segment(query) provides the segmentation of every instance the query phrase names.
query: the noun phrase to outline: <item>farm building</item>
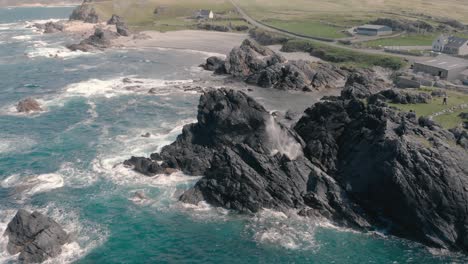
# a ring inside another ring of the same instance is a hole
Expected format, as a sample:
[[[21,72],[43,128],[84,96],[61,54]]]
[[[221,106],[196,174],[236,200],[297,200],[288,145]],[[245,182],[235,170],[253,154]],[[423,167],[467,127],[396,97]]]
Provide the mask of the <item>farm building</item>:
[[[426,73],[451,81],[463,78],[462,73],[468,69],[468,60],[463,59],[445,55],[440,55],[440,56],[423,61],[415,62],[414,67],[414,72],[422,72]]]
[[[213,11],[209,10],[200,10],[196,12],[195,17],[195,18],[200,19],[212,19],[214,18],[214,14]]]
[[[357,34],[363,35],[374,36],[387,35],[392,34],[392,28],[382,25],[362,25],[364,26],[359,26],[356,31],[357,31]]]
[[[435,40],[434,41],[432,45],[432,50],[435,52],[440,52],[448,54],[458,55],[463,56],[468,55],[468,39],[461,38],[453,36],[441,35]]]

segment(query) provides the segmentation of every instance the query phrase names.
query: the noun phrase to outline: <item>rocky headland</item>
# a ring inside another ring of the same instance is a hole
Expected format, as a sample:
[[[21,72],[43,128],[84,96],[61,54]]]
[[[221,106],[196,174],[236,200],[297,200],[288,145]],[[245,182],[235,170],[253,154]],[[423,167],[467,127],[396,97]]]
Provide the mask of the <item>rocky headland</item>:
[[[387,229],[389,234],[416,241],[432,247],[468,251],[468,225],[466,204],[468,185],[468,156],[466,146],[459,143],[466,142],[466,133],[446,130],[423,118],[417,118],[415,114],[400,112],[385,103],[386,94],[375,95],[374,100],[347,92],[356,82],[351,82],[341,96],[315,104],[306,110],[298,122],[289,127],[273,117],[264,107],[242,92],[224,89],[207,91],[201,96],[198,110],[197,123],[185,126],[182,133],[174,143],[147,158],[134,157],[124,163],[149,176],[179,170],[189,175],[205,176],[195,186],[180,196],[181,201],[194,204],[205,201],[212,205],[247,213],[252,213],[267,208],[282,211],[295,210],[301,215],[313,219],[325,219],[337,225],[364,231],[378,229]],[[357,83],[366,83],[357,77]]]

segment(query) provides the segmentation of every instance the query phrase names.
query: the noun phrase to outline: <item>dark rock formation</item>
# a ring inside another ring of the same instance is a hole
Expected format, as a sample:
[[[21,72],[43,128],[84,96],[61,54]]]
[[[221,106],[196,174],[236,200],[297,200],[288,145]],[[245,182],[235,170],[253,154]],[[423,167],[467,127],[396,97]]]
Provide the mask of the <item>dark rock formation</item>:
[[[121,36],[130,36],[131,34],[131,33],[126,23],[122,22],[118,22],[116,25],[116,29],[118,34]]]
[[[432,25],[424,21],[420,20],[412,21],[413,20],[401,19],[384,18],[380,18],[373,21],[371,21],[370,24],[381,25],[389,26],[390,27],[395,31],[405,31],[413,33],[418,33],[422,31],[431,32],[433,32],[435,29]]]
[[[68,45],[67,48],[73,51],[79,50],[82,51],[87,52],[95,50],[102,50],[110,47],[112,43],[110,42],[114,39],[118,37],[118,34],[109,30],[101,29],[102,28],[98,28],[94,31],[96,32],[88,38],[82,41],[78,44],[76,44]]]
[[[31,98],[27,98],[19,102],[16,107],[18,112],[22,113],[26,113],[43,111],[43,110],[40,105],[36,100]]]
[[[349,75],[344,88],[342,91],[342,96],[347,99],[356,98],[362,99],[370,96],[371,95],[390,88],[392,87],[392,84],[378,77],[375,71],[370,69],[351,69]]]
[[[262,46],[251,40],[245,39],[241,46],[233,49],[228,56],[224,64],[225,71],[234,77],[246,81],[247,83],[257,85],[261,87],[289,90],[295,90],[310,91],[314,89],[320,89],[340,87],[344,85],[347,73],[333,65],[325,63],[313,63],[305,61],[288,61],[282,56],[267,48]]]
[[[347,194],[378,222],[391,221],[391,227],[389,232],[398,236],[422,242],[430,246],[461,250],[467,250],[467,231],[468,223],[465,203],[467,196],[468,176],[467,152],[451,143],[456,141],[452,134],[440,128],[421,126],[413,113],[400,113],[393,109],[380,105],[370,104],[366,107],[362,102],[354,100],[319,103],[305,111],[306,115],[296,124],[296,130],[306,142],[305,155],[315,164],[320,164],[324,171],[345,187]]]
[[[4,235],[9,237],[9,241],[7,248],[8,253],[14,255],[19,253],[19,261],[22,263],[40,263],[50,258],[58,256],[61,252],[62,246],[68,242],[69,238],[68,234],[62,229],[60,225],[50,218],[47,217],[38,212],[30,213],[24,210],[20,209],[8,225]]]
[[[34,24],[34,27],[42,31],[43,33],[48,34],[54,33],[61,32],[64,30],[64,26],[62,23],[58,22],[48,22],[44,24],[42,24],[38,23]]]
[[[216,74],[226,74],[225,61],[221,58],[214,56],[210,57],[206,60],[206,63],[201,65],[202,68],[209,71],[213,71]]]
[[[260,105],[242,92],[221,89],[208,92],[201,96],[198,112],[198,123],[185,126],[182,133],[173,144],[165,147],[160,154],[151,155],[151,159],[133,158],[127,162],[140,171],[160,171],[159,167],[178,169],[189,175],[205,175],[196,185],[181,196],[181,201],[195,204],[203,200],[213,205],[245,212],[255,212],[264,208],[279,210],[296,209],[304,216],[328,219],[337,224],[365,230],[375,227],[387,229],[390,234],[420,242],[433,247],[447,248],[453,250],[468,250],[468,210],[466,206],[468,183],[468,154],[462,145],[466,137],[427,123],[413,113],[401,113],[378,100],[367,104],[354,98],[337,97],[334,101],[321,102],[308,109],[292,130],[279,123]]]
[[[378,100],[385,102],[400,104],[424,104],[428,103],[432,100],[432,96],[426,93],[422,93],[408,92],[400,90],[386,90],[379,93],[373,95],[369,97],[369,102],[375,103]]]
[[[107,25],[116,25],[121,22],[123,22],[123,20],[120,16],[113,14],[111,18],[107,21]]]
[[[82,4],[74,9],[72,13],[69,18],[69,20],[78,20],[83,21],[87,23],[98,23],[99,21],[99,17],[96,11],[90,4],[94,1],[92,0],[84,0]]]

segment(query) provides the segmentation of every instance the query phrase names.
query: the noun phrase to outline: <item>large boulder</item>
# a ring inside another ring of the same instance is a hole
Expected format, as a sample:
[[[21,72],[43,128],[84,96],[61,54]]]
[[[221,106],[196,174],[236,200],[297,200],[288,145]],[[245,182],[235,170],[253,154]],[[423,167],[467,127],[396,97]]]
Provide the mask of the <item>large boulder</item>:
[[[62,228],[59,224],[50,218],[38,212],[30,213],[24,210],[20,209],[8,225],[4,235],[8,236],[9,242],[7,246],[7,250],[9,254],[15,255],[19,253],[19,261],[22,263],[40,263],[57,256],[61,253],[63,245],[69,241],[69,236]]]
[[[84,0],[82,4],[74,9],[72,13],[69,18],[70,21],[77,20],[83,21],[87,23],[92,23],[94,24],[99,22],[99,17],[95,9],[91,5],[93,1],[94,0]]]
[[[38,112],[43,111],[43,110],[40,105],[35,99],[31,98],[26,98],[28,99],[21,100],[17,105],[17,111],[21,113],[25,113]]]
[[[130,36],[131,34],[131,33],[126,23],[122,21],[116,23],[116,29],[117,33],[121,36]]]

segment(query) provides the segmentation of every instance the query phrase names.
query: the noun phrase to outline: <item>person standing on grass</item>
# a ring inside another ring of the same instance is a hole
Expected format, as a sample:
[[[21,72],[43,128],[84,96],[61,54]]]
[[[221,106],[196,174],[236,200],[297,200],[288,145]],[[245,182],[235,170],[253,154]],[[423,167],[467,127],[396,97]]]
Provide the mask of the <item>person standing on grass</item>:
[[[447,105],[447,101],[448,97],[445,93],[443,100],[443,105]]]

